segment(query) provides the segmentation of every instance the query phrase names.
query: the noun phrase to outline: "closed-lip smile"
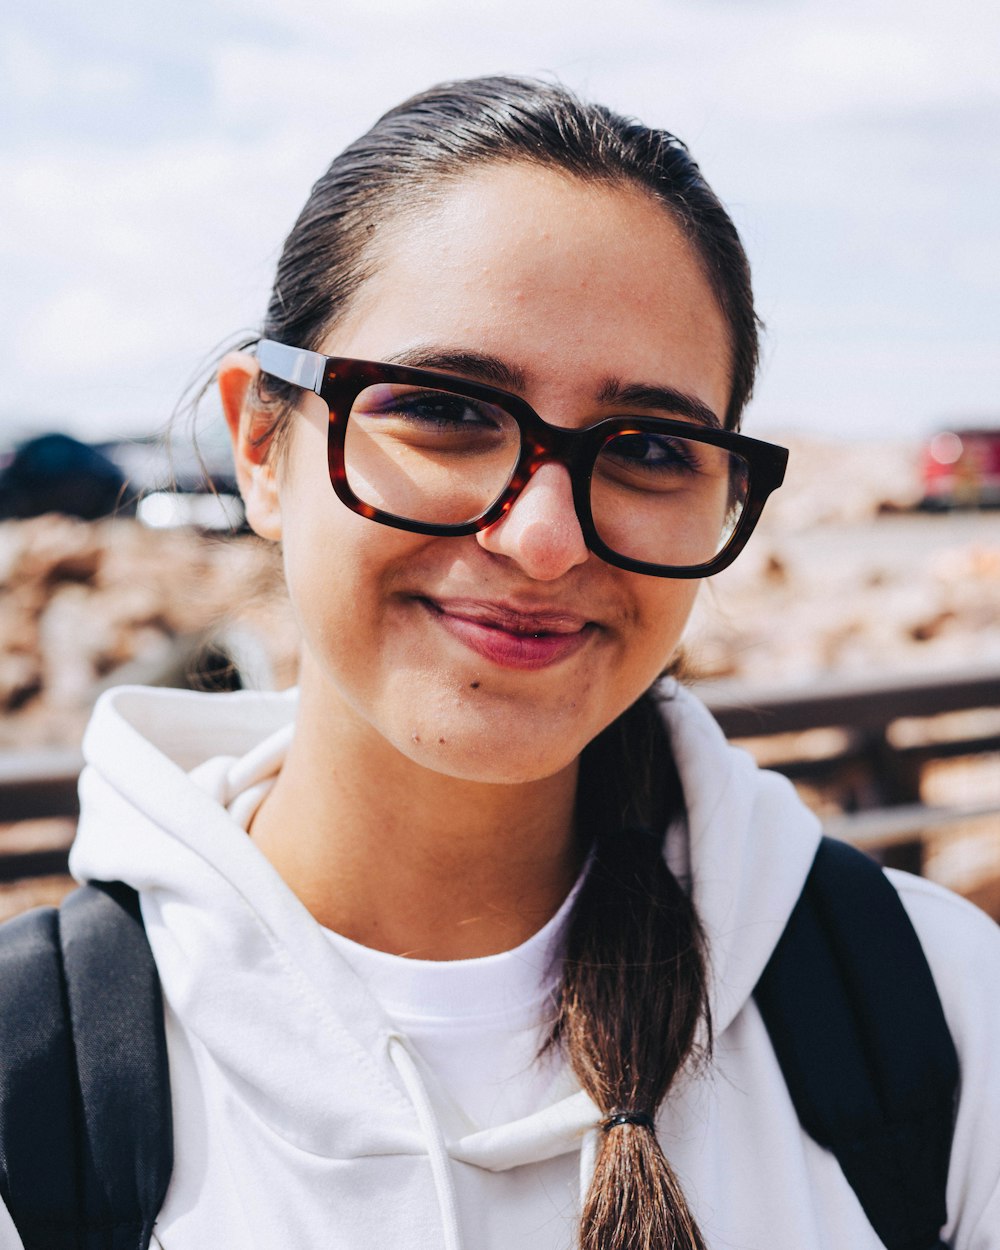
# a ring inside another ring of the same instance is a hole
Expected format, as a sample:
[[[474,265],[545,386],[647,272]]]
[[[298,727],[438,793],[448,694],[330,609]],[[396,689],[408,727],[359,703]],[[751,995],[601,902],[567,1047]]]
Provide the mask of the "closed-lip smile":
[[[421,598],[430,614],[454,637],[481,656],[502,667],[521,669],[540,669],[559,662],[574,654],[592,638],[599,628],[596,623],[575,612],[548,607],[515,606],[506,602],[459,598]]]

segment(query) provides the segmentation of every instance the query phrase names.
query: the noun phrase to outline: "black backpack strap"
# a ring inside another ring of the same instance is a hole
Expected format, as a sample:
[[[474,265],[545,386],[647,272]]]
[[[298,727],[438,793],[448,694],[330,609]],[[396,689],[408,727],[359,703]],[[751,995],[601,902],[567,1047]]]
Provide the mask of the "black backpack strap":
[[[136,892],[119,883],[93,883],[71,893],[60,909],[41,909],[14,919],[0,931],[0,1193],[28,1250],[145,1250],[165,1195],[172,1167],[172,1126],[163,1010],[159,981],[141,919]]]
[[[824,837],[801,897],[755,991],[756,998],[802,1126],[817,1142],[833,1152],[880,1239],[891,1250],[932,1250],[943,1245],[939,1236],[947,1217],[945,1197],[959,1072],[956,1052],[924,952],[896,890],[873,860],[846,844]]]

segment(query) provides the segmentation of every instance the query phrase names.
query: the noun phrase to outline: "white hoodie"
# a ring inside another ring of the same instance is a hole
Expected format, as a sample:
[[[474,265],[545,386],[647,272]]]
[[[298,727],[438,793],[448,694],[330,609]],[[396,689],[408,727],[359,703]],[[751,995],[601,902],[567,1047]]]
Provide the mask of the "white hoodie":
[[[81,822],[70,865],[77,878],[122,879],[137,889],[164,992],[175,1132],[175,1169],[153,1242],[166,1250],[327,1250],[390,1247],[394,1250],[567,1250],[574,1245],[581,1191],[592,1166],[599,1113],[565,1070],[534,1114],[472,1131],[343,956],[246,836],[235,814],[288,741],[294,695],[209,695],[121,688],[101,699],[86,737]],[[703,706],[679,688],[665,708],[688,808],[687,828],[670,831],[670,864],[690,886],[709,941],[715,1056],[709,1072],[680,1075],[658,1116],[658,1133],[711,1250],[876,1250],[880,1245],[835,1160],[802,1132],[751,994],[802,887],[820,832],[784,778],[758,770],[748,755],[729,746]],[[1000,1250],[1000,929],[975,908],[925,881],[893,873],[928,955],[962,1063],[962,1093],[952,1157],[946,1238],[953,1250]],[[15,1229],[0,1208],[0,1249],[21,1250]]]

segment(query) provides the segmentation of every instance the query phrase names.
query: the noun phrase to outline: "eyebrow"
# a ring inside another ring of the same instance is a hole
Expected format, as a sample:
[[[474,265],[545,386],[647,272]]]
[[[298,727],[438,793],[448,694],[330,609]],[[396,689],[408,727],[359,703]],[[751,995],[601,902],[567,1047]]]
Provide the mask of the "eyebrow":
[[[522,370],[493,355],[469,350],[416,346],[385,356],[385,363],[397,364],[418,368],[452,372],[469,379],[515,393],[522,393],[526,388],[526,376]]]
[[[517,394],[524,394],[527,380],[524,371],[496,356],[471,350],[449,349],[432,346],[414,346],[386,356],[384,362],[419,368],[449,372]],[[693,396],[671,387],[641,383],[626,384],[616,377],[604,379],[597,392],[596,401],[603,406],[617,405],[657,410],[687,419],[713,429],[723,428],[719,417],[705,404]]]
[[[625,384],[616,378],[608,378],[598,392],[598,402],[648,409],[660,409],[714,429],[722,429],[722,423],[712,409],[693,396],[670,387],[648,384]]]

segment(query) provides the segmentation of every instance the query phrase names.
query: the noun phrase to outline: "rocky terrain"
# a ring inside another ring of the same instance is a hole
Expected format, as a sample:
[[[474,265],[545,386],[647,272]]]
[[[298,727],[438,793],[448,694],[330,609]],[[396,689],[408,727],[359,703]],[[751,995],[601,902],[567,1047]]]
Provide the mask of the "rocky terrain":
[[[927,514],[914,510],[919,498],[916,449],[895,444],[792,443],[787,481],[772,499],[749,546],[732,567],[705,584],[685,640],[689,669],[700,678],[735,678],[760,685],[802,685],[819,675],[923,672],[994,660],[1000,667],[1000,511]]]
[[[211,673],[198,675],[217,640],[237,638],[262,651],[273,685],[290,685],[295,679],[296,636],[272,552],[250,535],[227,539],[202,536],[191,530],[151,530],[130,519],[86,523],[51,515],[0,526],[0,750],[77,743],[95,694],[108,682],[152,680],[171,685],[213,680]]]

